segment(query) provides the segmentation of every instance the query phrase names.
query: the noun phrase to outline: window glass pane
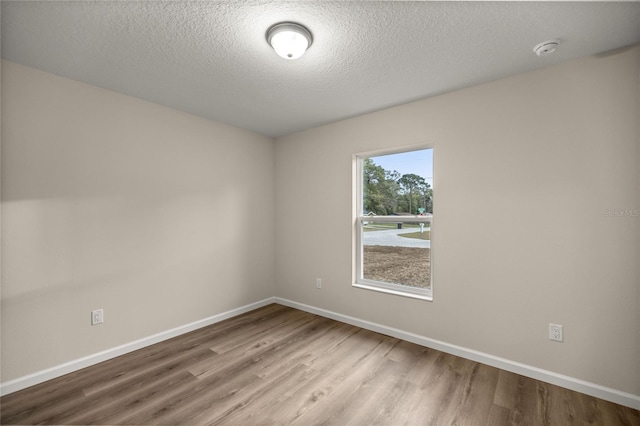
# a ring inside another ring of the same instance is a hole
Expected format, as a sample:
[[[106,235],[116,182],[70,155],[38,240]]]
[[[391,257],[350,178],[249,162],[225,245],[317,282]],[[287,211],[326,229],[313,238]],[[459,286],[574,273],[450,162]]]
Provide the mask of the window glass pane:
[[[432,163],[432,149],[421,150],[363,158],[363,210],[364,214],[388,215],[393,214],[420,214],[419,208],[423,208],[429,213],[433,213],[432,198],[433,180]]]
[[[433,203],[432,149],[421,150],[394,154],[368,157],[362,159],[362,209],[361,232],[362,268],[360,277],[364,280],[430,290],[431,286],[430,240]],[[386,220],[376,220],[375,216],[387,216]]]
[[[420,288],[429,289],[431,284],[430,267],[430,242],[429,238],[430,228],[428,224],[424,227],[422,234],[416,224],[398,222],[403,226],[400,230],[396,225],[390,228],[385,223],[383,227],[375,223],[364,224],[363,235],[363,279],[391,283]]]

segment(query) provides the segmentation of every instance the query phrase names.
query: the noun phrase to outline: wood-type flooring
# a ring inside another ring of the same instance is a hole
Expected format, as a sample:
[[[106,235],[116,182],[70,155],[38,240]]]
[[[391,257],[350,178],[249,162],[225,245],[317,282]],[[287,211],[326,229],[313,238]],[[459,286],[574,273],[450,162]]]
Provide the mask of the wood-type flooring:
[[[109,425],[493,425],[640,425],[639,411],[438,351],[291,308],[273,304],[198,330],[3,397],[0,406],[2,424]]]

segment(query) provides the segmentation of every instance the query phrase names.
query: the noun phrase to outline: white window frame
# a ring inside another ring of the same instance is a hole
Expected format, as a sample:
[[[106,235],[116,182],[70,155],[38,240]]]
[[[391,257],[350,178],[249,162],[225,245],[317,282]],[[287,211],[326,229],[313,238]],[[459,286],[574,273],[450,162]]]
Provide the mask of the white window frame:
[[[400,216],[366,216],[363,211],[363,167],[364,159],[380,156],[434,148],[429,146],[414,147],[391,151],[378,151],[371,153],[359,154],[354,156],[355,164],[355,195],[354,199],[355,215],[354,225],[355,229],[355,277],[352,287],[369,290],[428,301],[433,301],[433,246],[431,242],[430,255],[430,285],[428,289],[367,279],[363,277],[363,257],[363,231],[365,222],[392,223],[404,222],[421,223],[431,223],[430,235],[433,236],[433,215],[425,216],[414,215]]]

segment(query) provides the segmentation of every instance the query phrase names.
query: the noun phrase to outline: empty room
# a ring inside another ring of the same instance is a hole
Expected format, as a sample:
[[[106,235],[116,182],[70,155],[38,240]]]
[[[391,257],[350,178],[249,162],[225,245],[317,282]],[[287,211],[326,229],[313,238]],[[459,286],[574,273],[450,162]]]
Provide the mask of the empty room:
[[[110,425],[513,425],[640,425],[640,2],[275,1],[1,1],[1,251],[0,420],[1,424]]]

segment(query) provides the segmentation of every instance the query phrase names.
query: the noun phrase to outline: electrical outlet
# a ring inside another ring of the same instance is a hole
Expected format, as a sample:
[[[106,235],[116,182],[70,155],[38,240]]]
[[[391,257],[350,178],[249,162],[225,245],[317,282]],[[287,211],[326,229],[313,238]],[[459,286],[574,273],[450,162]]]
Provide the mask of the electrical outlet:
[[[91,325],[95,325],[100,324],[104,322],[104,314],[103,309],[99,309],[91,311]]]
[[[321,289],[322,287],[322,279],[318,278],[316,280],[316,287],[317,289]]]
[[[549,339],[553,341],[563,342],[563,326],[558,324],[551,324],[550,322],[549,327]]]

